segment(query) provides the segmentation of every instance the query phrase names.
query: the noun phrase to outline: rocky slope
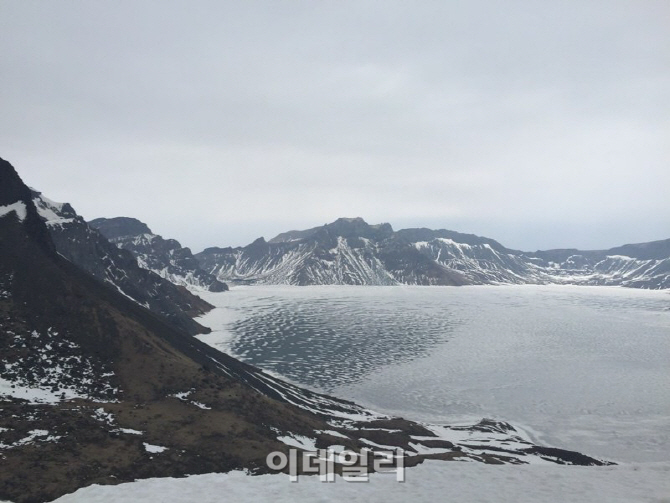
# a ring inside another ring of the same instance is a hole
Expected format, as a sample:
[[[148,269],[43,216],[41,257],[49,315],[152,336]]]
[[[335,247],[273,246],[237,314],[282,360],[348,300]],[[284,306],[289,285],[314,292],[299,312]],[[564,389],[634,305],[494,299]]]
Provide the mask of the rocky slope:
[[[369,225],[360,218],[346,219],[342,218],[330,224],[308,230],[283,233],[267,242],[262,237],[244,248],[209,248],[196,255],[203,267],[224,282],[307,285],[314,284],[387,285],[402,284],[425,285],[454,285],[548,283],[598,285],[615,285],[655,289],[670,288],[670,240],[621,247],[603,251],[554,250],[528,253],[510,249],[491,239],[447,230],[407,229],[394,232],[389,224]]]
[[[111,242],[123,249],[130,251],[137,259],[140,266],[155,273],[177,285],[200,288],[214,292],[227,291],[227,285],[208,273],[201,269],[199,262],[194,258],[189,248],[182,247],[179,242],[173,239],[166,239],[153,233],[146,224],[134,218],[119,217],[115,218],[99,218],[88,222],[90,226],[96,229]]]
[[[197,323],[193,318],[210,310],[212,306],[187,290],[139,266],[136,259],[130,252],[118,248],[97,231],[89,226],[82,217],[77,214],[70,204],[54,202],[33,189],[32,200],[39,215],[44,222],[58,253],[93,276],[139,304],[164,317],[171,323],[193,334],[208,332],[206,328]]]
[[[550,276],[551,282],[566,284],[599,285],[609,285],[653,289],[670,289],[670,239],[652,242],[625,245],[607,250],[596,251],[560,250],[539,251],[534,253],[522,254],[522,258],[542,269]]]
[[[92,483],[111,484],[143,478],[227,471],[244,468],[257,473],[267,472],[266,455],[274,450],[288,454],[289,445],[309,449],[340,445],[357,452],[362,463],[364,449],[378,450],[380,445],[406,449],[402,457],[408,467],[427,459],[464,460],[491,463],[560,463],[590,465],[603,463],[578,453],[538,446],[505,422],[483,421],[470,427],[432,426],[375,414],[354,404],[298,388],[209,347],[60,256],[45,222],[39,215],[32,195],[9,163],[0,159],[0,499],[18,502],[44,502]]]

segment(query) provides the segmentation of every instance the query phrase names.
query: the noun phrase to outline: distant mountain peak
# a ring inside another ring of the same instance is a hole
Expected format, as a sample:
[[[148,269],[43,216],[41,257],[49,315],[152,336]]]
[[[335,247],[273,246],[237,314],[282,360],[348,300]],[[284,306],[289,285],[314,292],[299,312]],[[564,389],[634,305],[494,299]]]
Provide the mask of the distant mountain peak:
[[[249,247],[265,247],[268,243],[265,239],[264,237],[259,237],[250,244]]]
[[[356,225],[370,225],[361,217],[340,217],[330,224],[326,224],[326,226],[339,225],[355,224]]]
[[[0,157],[0,206],[8,206],[20,201],[27,204],[31,199],[30,191],[25,185],[12,165]]]
[[[89,225],[99,229],[104,226],[104,230],[103,234],[110,240],[130,236],[136,236],[146,234],[153,234],[150,228],[143,222],[135,218],[127,217],[115,217],[113,218],[99,218],[89,221]]]
[[[391,225],[387,223],[372,225],[368,224],[364,219],[360,217],[354,218],[340,218],[324,227],[339,236],[346,237],[352,237],[376,239],[388,237],[394,232]]]
[[[321,226],[303,230],[294,230],[282,233],[271,239],[268,243],[279,243],[296,241],[312,237],[319,234],[337,237],[377,239],[387,237],[393,234],[393,230],[390,224],[386,223],[371,225],[366,222],[363,218],[359,217],[347,218],[349,217],[341,217],[334,221]]]

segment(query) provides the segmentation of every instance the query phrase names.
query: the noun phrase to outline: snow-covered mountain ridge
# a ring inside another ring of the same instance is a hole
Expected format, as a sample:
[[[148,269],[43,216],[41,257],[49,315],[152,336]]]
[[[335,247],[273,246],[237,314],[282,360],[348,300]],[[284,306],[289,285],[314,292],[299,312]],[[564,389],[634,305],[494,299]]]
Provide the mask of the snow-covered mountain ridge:
[[[99,218],[88,222],[90,226],[96,229],[110,241],[120,248],[130,251],[136,258],[140,267],[151,271],[175,284],[187,287],[194,287],[211,291],[218,292],[228,290],[227,285],[201,269],[200,264],[193,256],[189,248],[182,247],[180,243],[173,239],[165,239],[161,236],[153,233],[146,224],[134,218],[118,217],[109,219],[105,218]]]
[[[204,269],[223,281],[245,283],[310,285],[315,284],[359,285],[404,285],[548,284],[611,285],[656,289],[670,288],[670,240],[630,245],[601,251],[557,250],[526,252],[509,249],[492,239],[445,230],[434,230],[423,228],[394,231],[389,224],[370,225],[360,218],[349,219],[341,218],[330,224],[302,231],[288,231],[268,241],[260,238],[247,246],[235,248],[208,248],[195,256]]]
[[[69,203],[55,203],[38,191],[31,190],[32,201],[41,220],[45,223],[50,237],[60,255],[131,300],[165,318],[177,326],[193,334],[208,331],[191,318],[208,311],[211,306],[189,291],[158,275],[138,265],[138,262],[130,252],[119,248],[107,240],[100,232],[88,225]]]

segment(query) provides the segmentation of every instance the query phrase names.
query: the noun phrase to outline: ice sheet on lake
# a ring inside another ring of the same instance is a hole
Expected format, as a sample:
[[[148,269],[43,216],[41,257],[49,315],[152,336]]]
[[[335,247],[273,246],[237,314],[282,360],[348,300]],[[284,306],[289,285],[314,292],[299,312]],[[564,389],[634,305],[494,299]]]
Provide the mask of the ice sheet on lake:
[[[198,320],[212,328],[223,349],[272,373],[286,376],[296,383],[360,403],[380,412],[433,423],[476,422],[484,416],[507,421],[533,433],[532,440],[619,461],[667,460],[670,449],[670,375],[666,369],[670,356],[670,294],[666,292],[626,289],[613,287],[529,286],[481,287],[264,287],[238,287],[225,294],[207,294],[205,299],[219,307]],[[400,345],[395,335],[382,340],[390,347],[374,346],[374,351],[355,344],[366,331],[377,335],[377,326],[386,327],[395,334],[409,334]],[[439,321],[422,324],[421,320],[433,317]],[[420,340],[425,333],[429,342]]]

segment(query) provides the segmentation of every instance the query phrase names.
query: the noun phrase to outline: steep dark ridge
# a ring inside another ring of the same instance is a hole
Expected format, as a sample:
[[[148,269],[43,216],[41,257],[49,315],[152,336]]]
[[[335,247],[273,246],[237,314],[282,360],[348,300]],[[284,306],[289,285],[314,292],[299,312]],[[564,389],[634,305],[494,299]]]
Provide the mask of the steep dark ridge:
[[[23,183],[12,165],[4,159],[0,158],[0,206],[7,206],[19,202],[23,203],[27,207],[27,212],[24,224],[25,231],[48,253],[52,255],[56,253],[55,245],[50,238],[47,230],[42,224],[33,204],[31,190]]]
[[[351,403],[298,388],[211,348],[114,290],[107,287],[38,240],[50,237],[28,198],[25,218],[13,211],[0,214],[0,498],[22,503],[44,502],[87,485],[119,483],[143,478],[227,471],[244,467],[259,473],[266,471],[265,456],[272,451],[288,452],[284,437],[307,436],[321,449],[336,444],[358,451],[372,442],[404,448],[413,454],[405,459],[408,467],[428,459],[466,459],[489,463],[524,463],[540,458],[559,463],[592,465],[603,462],[572,452],[539,448],[506,423],[485,420],[471,427],[447,427],[449,440],[429,425],[378,415]],[[17,176],[0,163],[1,181]],[[2,200],[12,206],[21,197],[18,192]],[[488,448],[491,441],[504,442],[507,448]],[[463,446],[453,441],[454,435],[463,435]],[[149,446],[166,448],[160,453]],[[33,232],[41,225],[43,232]]]
[[[100,218],[90,221],[89,225],[96,229],[115,245],[128,251],[135,256],[140,266],[157,274],[167,280],[175,284],[187,287],[196,287],[219,293],[228,289],[227,285],[203,270],[189,248],[183,247],[177,240],[164,238],[153,233],[146,224],[134,218],[122,217],[115,218]]]
[[[88,222],[93,228],[100,230],[107,239],[112,240],[118,238],[132,236],[136,236],[144,234],[152,234],[152,232],[146,224],[135,218],[123,217],[117,217],[115,218],[100,218],[94,219]]]
[[[68,203],[62,204],[53,202],[37,191],[32,191],[31,196],[37,212],[45,223],[51,239],[55,245],[57,252],[70,261],[110,287],[116,289],[143,306],[164,317],[170,322],[192,334],[206,333],[210,330],[196,322],[193,318],[209,311],[212,306],[184,288],[176,285],[139,266],[134,256],[128,251],[120,249],[109,241],[101,234],[86,223]]]

